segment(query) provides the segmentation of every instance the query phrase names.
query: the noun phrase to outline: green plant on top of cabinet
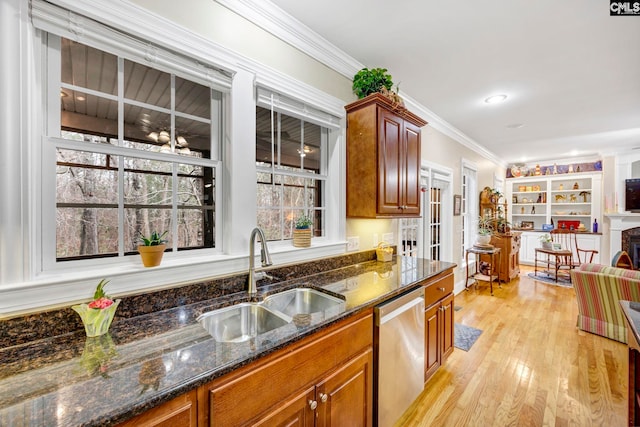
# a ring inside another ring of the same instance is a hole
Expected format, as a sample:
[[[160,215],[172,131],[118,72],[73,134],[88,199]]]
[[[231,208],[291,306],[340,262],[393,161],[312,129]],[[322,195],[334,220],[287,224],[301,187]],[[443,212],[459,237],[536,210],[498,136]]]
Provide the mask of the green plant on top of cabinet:
[[[344,107],[347,112],[347,217],[365,218],[414,217],[420,216],[420,169],[421,127],[428,123],[404,108],[394,104],[390,99],[377,92]]]

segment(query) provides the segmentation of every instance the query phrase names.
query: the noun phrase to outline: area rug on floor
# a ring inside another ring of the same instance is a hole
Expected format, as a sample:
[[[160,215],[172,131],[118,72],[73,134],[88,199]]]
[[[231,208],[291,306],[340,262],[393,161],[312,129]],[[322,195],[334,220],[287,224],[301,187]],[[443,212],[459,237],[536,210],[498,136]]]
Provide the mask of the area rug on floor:
[[[529,277],[535,280],[550,284],[557,285],[565,287],[571,287],[572,285],[568,277],[559,276],[557,283],[553,277],[554,276],[544,272],[538,272],[537,275],[534,273],[528,273],[528,277]]]
[[[466,351],[468,351],[471,347],[476,341],[482,332],[482,330],[478,329],[468,326],[462,324],[454,323],[454,346],[459,349]]]

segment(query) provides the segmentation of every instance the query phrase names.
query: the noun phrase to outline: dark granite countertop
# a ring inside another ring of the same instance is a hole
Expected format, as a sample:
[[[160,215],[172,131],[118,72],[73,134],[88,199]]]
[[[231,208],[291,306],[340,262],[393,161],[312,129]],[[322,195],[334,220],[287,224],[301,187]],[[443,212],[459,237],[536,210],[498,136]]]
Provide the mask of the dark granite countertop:
[[[619,303],[623,311],[623,313],[627,319],[633,333],[637,341],[640,342],[640,303],[630,301],[620,300]]]
[[[225,305],[248,300],[246,292],[199,302],[153,313],[114,321],[109,333],[101,337],[87,338],[79,331],[4,348],[0,352],[0,425],[43,426],[99,426],[116,424],[232,371],[347,317],[351,316],[416,287],[418,282],[456,266],[452,263],[394,256],[394,261],[386,263],[371,261],[261,287],[257,299],[262,299],[265,295],[295,287],[314,287],[346,299],[346,309],[341,313],[313,315],[309,324],[301,327],[291,323],[243,343],[223,343],[215,341],[195,320],[203,312]]]

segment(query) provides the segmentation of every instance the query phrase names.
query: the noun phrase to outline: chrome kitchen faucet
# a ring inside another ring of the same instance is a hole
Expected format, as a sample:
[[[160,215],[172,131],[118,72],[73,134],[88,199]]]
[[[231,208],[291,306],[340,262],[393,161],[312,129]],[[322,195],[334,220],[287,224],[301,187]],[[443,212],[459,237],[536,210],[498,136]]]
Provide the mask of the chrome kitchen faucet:
[[[248,291],[250,296],[257,294],[257,279],[255,271],[255,241],[256,235],[259,235],[261,243],[261,264],[263,268],[273,264],[271,258],[264,233],[262,229],[256,226],[251,233],[250,239],[249,256],[249,268]]]

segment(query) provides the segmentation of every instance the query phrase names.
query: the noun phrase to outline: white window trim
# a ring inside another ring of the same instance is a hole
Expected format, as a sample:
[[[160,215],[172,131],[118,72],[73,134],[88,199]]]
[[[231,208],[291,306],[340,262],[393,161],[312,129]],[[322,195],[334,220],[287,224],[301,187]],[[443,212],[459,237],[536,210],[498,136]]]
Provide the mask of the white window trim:
[[[86,300],[99,278],[110,278],[110,291],[114,296],[174,286],[178,284],[247,270],[247,258],[248,239],[253,222],[233,222],[234,214],[247,207],[239,203],[225,210],[223,220],[231,226],[225,232],[223,254],[182,257],[164,261],[160,267],[146,270],[134,256],[125,263],[105,264],[103,268],[79,269],[70,273],[46,272],[35,262],[41,249],[37,242],[41,229],[41,209],[39,186],[43,153],[38,153],[39,139],[28,135],[42,135],[42,100],[47,98],[40,90],[46,71],[38,55],[43,50],[39,35],[25,11],[19,27],[10,34],[22,34],[20,49],[36,53],[32,55],[19,54],[21,64],[11,77],[28,89],[26,97],[16,98],[16,105],[21,105],[21,117],[24,131],[20,136],[20,146],[31,156],[21,155],[20,171],[13,176],[25,176],[23,191],[10,193],[7,202],[24,206],[27,211],[23,220],[11,223],[21,229],[14,234],[26,236],[22,258],[2,273],[7,280],[0,284],[0,315],[13,314]],[[233,74],[232,87],[239,74],[249,75],[241,82],[253,95],[256,83],[297,99],[314,100],[315,107],[340,118],[340,126],[344,129],[344,102],[311,86],[223,47],[143,8],[123,0],[104,2],[100,0],[51,0],[52,4],[67,9],[69,28],[74,29],[90,32],[91,27],[76,26],[78,17],[86,17],[121,31],[125,31],[154,45],[160,46]],[[329,157],[328,174],[333,177],[327,185],[328,227],[325,238],[306,249],[270,247],[275,265],[345,253],[344,233],[345,229],[344,182],[344,155],[343,132],[335,132],[329,143]],[[230,139],[235,138],[255,107],[255,99],[238,99],[233,92],[225,104],[229,115],[222,120],[231,124],[223,138],[223,155]],[[246,156],[246,152],[238,151],[234,157]],[[238,167],[232,174],[240,174]],[[251,178],[255,185],[255,172]],[[157,24],[149,27],[149,21]],[[28,202],[23,198],[28,193]]]
[[[467,239],[465,240],[467,244],[462,250],[461,255],[462,256],[460,264],[462,268],[466,268],[466,262],[464,254],[464,250],[469,247],[473,237],[476,233],[477,223],[476,219],[478,216],[479,204],[478,181],[478,166],[473,162],[463,158],[461,161],[460,180],[462,193],[462,185],[465,168],[467,169],[475,171],[475,181],[473,186],[467,190],[469,190],[470,200],[466,200],[466,206],[469,211],[462,212],[462,216],[467,216],[469,220],[470,229],[464,229],[464,218],[461,218],[461,232],[466,234]],[[460,234],[457,247],[459,247],[463,236]]]

